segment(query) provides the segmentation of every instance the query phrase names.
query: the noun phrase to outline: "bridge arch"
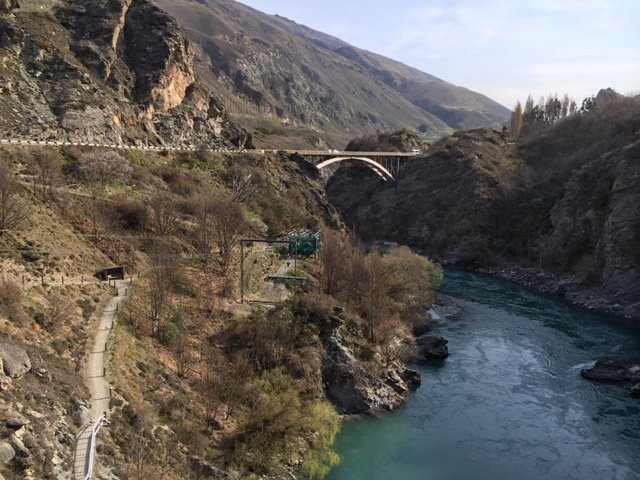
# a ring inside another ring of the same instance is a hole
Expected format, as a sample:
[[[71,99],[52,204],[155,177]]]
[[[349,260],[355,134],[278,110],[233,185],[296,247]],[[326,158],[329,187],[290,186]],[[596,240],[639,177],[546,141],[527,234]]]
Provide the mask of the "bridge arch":
[[[379,163],[369,158],[365,157],[348,157],[337,157],[328,159],[321,162],[315,166],[320,170],[333,164],[349,160],[353,160],[365,163],[365,164],[377,174],[385,181],[394,180],[394,177],[391,172]]]

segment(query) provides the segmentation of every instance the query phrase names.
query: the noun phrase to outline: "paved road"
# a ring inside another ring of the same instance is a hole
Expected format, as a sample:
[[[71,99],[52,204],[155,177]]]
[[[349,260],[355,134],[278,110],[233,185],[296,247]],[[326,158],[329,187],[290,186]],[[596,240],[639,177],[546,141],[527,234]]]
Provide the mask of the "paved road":
[[[128,291],[128,284],[123,281],[119,281],[115,284],[119,295],[113,297],[102,312],[86,366],[85,371],[86,382],[91,395],[91,405],[89,413],[90,424],[81,432],[77,439],[74,467],[74,480],[83,480],[92,465],[92,448],[96,448],[91,441],[94,425],[108,412],[111,393],[107,368],[108,360],[108,345],[119,310],[126,298]]]
[[[421,154],[417,152],[365,152],[330,150],[280,149],[230,149],[226,148],[212,149],[205,147],[204,150],[213,152],[228,153],[260,154],[281,152],[291,154],[299,154],[304,156],[321,157],[341,157],[345,156],[372,157],[415,157]],[[178,146],[171,146],[131,145],[73,142],[65,141],[43,140],[0,139],[0,145],[35,146],[78,146],[106,148],[125,150],[154,151],[198,151],[204,147],[194,145]]]

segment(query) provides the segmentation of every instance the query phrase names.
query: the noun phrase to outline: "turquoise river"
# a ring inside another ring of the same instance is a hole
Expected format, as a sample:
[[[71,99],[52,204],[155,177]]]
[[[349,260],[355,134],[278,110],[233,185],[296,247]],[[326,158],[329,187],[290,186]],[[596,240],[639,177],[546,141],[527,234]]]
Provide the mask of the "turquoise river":
[[[640,331],[623,325],[615,319],[583,310],[491,277],[458,270],[448,270],[442,292],[460,300],[465,312],[439,325],[435,333],[449,339],[450,358],[439,364],[417,366],[424,382],[403,409],[377,419],[365,418],[346,422],[335,447],[344,460],[330,475],[329,480],[640,480],[640,401],[632,398],[627,390],[618,386],[597,384],[581,379],[579,370],[602,355],[640,360]]]

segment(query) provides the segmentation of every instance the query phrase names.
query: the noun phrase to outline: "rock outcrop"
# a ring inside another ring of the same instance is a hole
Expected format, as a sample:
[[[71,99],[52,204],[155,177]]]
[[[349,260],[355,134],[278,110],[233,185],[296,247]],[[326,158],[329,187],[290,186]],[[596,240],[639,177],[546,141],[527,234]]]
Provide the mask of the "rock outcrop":
[[[604,358],[598,360],[591,366],[582,370],[580,373],[583,378],[596,381],[614,383],[629,387],[632,395],[635,396],[640,396],[640,364],[633,362],[608,358]]]
[[[440,358],[445,358],[449,356],[448,346],[447,348],[448,341],[442,337],[430,335],[423,335],[418,337],[416,342],[418,347],[418,361],[426,361],[430,359]]]
[[[31,370],[31,362],[27,353],[25,350],[15,345],[3,343],[4,344],[0,344],[0,366],[6,375],[11,378],[19,378]]]
[[[411,390],[415,390],[419,384],[419,375],[400,362],[393,362],[383,368],[379,365],[368,364],[356,358],[354,354],[345,344],[339,333],[335,333],[328,341],[326,347],[326,357],[323,367],[323,377],[326,395],[336,406],[339,412],[345,414],[376,414],[398,408],[403,404]]]
[[[18,0],[0,0],[0,14],[4,13],[8,13],[12,11],[14,9],[19,8]]]
[[[190,460],[192,471],[198,475],[198,478],[211,479],[226,480],[230,478],[228,474],[210,463],[199,457],[193,456]]]
[[[640,382],[640,365],[636,363],[632,362],[608,358],[604,358],[596,361],[593,366],[586,368],[581,371],[582,378],[606,382],[627,383],[633,383]]]

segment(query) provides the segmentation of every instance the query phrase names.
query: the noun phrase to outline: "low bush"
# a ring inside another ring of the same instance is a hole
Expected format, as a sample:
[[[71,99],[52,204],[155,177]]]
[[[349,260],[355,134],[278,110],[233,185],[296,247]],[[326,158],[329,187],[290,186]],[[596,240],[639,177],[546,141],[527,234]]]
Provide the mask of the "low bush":
[[[141,202],[136,200],[132,200],[120,195],[112,199],[112,209],[115,223],[122,228],[127,230],[138,231],[144,230],[148,221],[148,212],[147,207]]]
[[[23,325],[28,322],[28,318],[25,312],[23,305],[24,294],[22,288],[15,282],[9,280],[0,283],[0,313],[13,322]]]
[[[180,334],[180,330],[178,326],[174,322],[170,322],[165,325],[160,329],[159,336],[159,342],[168,347],[174,346]]]

